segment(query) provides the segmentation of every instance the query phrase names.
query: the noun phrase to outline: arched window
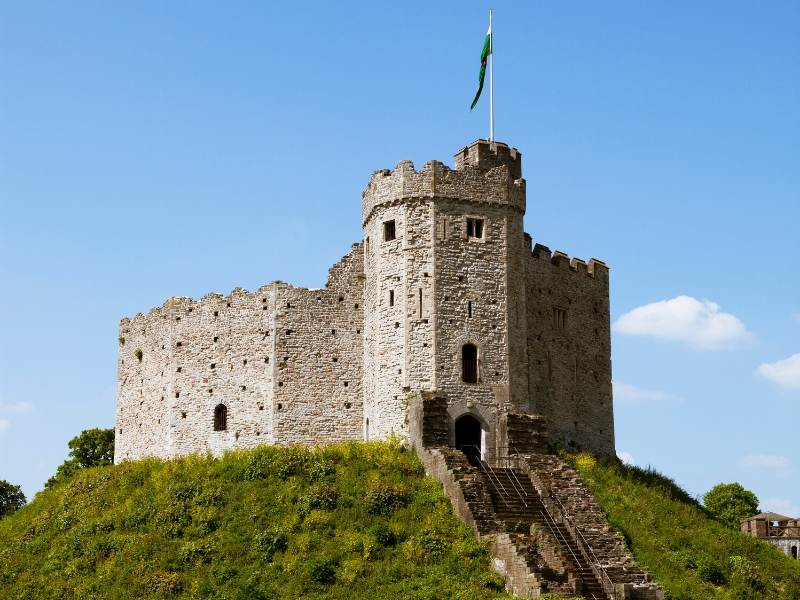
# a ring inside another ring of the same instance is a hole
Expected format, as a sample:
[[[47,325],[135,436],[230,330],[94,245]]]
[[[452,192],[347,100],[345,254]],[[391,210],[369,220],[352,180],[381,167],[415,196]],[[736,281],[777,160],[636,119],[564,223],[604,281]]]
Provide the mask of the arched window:
[[[215,407],[214,412],[214,431],[227,431],[227,408],[224,404],[220,404]]]
[[[462,347],[462,381],[466,383],[478,383],[478,350],[476,346],[468,343]]]

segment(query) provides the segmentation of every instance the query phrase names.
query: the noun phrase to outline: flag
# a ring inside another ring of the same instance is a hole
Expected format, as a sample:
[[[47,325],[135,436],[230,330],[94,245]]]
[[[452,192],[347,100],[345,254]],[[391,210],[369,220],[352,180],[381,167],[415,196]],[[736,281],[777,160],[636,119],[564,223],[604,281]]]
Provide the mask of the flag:
[[[492,53],[492,36],[491,25],[490,23],[484,42],[481,54],[481,64],[479,74],[479,84],[478,89],[470,107],[470,111],[475,107],[480,97],[484,84],[488,56]]]

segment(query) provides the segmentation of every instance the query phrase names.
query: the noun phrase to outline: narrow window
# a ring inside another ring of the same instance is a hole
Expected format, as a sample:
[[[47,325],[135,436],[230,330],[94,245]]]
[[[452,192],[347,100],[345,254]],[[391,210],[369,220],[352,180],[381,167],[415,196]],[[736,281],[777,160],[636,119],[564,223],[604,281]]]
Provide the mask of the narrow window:
[[[468,318],[472,318],[473,315],[473,311],[472,300],[468,301],[467,311],[468,313]]]
[[[392,289],[393,290],[389,290],[389,306],[392,307],[394,306],[394,290]]]
[[[384,235],[384,241],[391,241],[396,239],[396,231],[395,220],[391,220],[383,223]]]
[[[214,431],[227,431],[227,408],[224,404],[220,404],[215,407],[214,412]]]
[[[478,354],[477,347],[472,344],[465,344],[462,348],[462,381],[466,383],[478,383]]]
[[[555,330],[564,330],[566,323],[566,310],[562,308],[558,307],[553,307],[553,326]]]
[[[422,319],[423,309],[423,292],[422,288],[418,288],[418,318]]]
[[[481,239],[483,238],[484,228],[484,223],[483,219],[467,218],[466,220],[467,236],[468,238]]]
[[[366,237],[365,246],[365,250],[367,254],[369,253],[370,245],[370,240],[369,236]]]

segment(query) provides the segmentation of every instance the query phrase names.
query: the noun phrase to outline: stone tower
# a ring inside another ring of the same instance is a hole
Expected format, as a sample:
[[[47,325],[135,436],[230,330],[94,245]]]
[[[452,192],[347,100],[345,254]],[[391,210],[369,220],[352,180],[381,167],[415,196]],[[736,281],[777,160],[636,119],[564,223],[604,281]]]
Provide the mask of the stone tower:
[[[525,182],[521,175],[521,153],[504,144],[478,141],[455,154],[455,170],[435,161],[428,162],[419,173],[405,160],[392,171],[377,171],[363,194],[365,312],[364,415],[366,432],[375,438],[403,432],[406,409],[402,400],[410,390],[443,391],[448,397],[453,421],[468,411],[482,423],[487,447],[492,446],[498,410],[529,411],[526,335],[525,259],[531,255],[524,238]]]

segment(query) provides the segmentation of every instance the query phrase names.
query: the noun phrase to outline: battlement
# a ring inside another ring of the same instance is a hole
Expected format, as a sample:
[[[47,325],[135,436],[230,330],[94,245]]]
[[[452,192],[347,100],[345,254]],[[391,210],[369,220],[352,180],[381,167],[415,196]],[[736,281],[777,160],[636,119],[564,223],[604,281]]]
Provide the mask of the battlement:
[[[384,169],[375,171],[362,195],[362,224],[366,224],[376,207],[414,199],[447,198],[479,203],[507,206],[525,213],[525,181],[521,176],[521,155],[517,150],[500,143],[490,143],[480,139],[456,154],[456,168],[452,169],[437,160],[426,162],[421,171],[416,171],[411,160],[400,161],[393,170]]]
[[[531,255],[536,261],[549,262],[553,267],[587,275],[590,277],[608,281],[608,266],[602,261],[592,258],[587,263],[581,259],[574,257],[571,260],[568,255],[561,251],[552,252],[547,246],[537,243],[533,248]],[[526,241],[530,238],[526,235]]]
[[[491,142],[480,138],[459,151],[454,157],[457,170],[462,170],[466,166],[473,166],[486,171],[502,165],[507,166],[512,179],[520,179],[522,175],[522,157],[520,152],[515,148],[510,147],[506,144],[501,142]]]

